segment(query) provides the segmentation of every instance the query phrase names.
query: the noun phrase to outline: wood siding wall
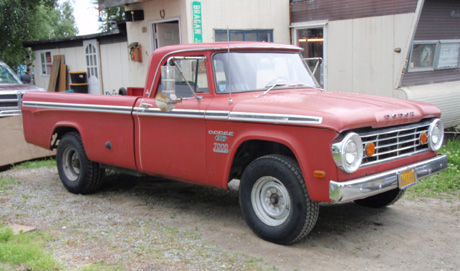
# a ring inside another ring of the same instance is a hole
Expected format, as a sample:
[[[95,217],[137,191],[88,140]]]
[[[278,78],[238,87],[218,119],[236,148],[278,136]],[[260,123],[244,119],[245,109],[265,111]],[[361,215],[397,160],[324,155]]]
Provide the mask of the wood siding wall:
[[[447,70],[440,70],[420,72],[413,72],[404,74],[401,85],[403,87],[420,85],[456,81],[460,80],[460,69],[449,69]]]
[[[460,18],[456,16],[451,16],[451,12],[458,14],[460,13],[460,1],[456,0],[425,0],[425,1],[416,31],[414,40],[439,40],[460,39]],[[455,81],[460,80],[460,69],[455,69],[439,70],[420,72],[410,72],[403,75],[401,86],[410,86]]]
[[[292,23],[320,20],[326,20],[330,21],[351,19],[386,15],[410,13],[415,12],[418,0],[349,0],[345,1],[341,0],[306,0],[308,1],[293,2],[291,8],[291,17]]]
[[[425,0],[425,1],[416,31],[414,40],[431,40],[454,39],[460,39],[460,17],[451,17],[451,11],[459,15],[460,15],[460,1],[456,0]]]

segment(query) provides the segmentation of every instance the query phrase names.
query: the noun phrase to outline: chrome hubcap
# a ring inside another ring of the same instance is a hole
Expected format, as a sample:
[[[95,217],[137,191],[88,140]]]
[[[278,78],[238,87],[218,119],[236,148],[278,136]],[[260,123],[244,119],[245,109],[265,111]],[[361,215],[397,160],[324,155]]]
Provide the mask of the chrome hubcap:
[[[78,153],[72,148],[67,148],[64,152],[62,157],[62,161],[64,172],[66,176],[69,180],[73,182],[77,180],[80,174],[81,164],[81,162]]]
[[[278,226],[283,224],[287,219],[290,213],[291,205],[289,194],[284,185],[276,178],[269,176],[264,176],[257,180],[251,192],[251,200],[254,211],[260,220],[267,225],[272,226]]]

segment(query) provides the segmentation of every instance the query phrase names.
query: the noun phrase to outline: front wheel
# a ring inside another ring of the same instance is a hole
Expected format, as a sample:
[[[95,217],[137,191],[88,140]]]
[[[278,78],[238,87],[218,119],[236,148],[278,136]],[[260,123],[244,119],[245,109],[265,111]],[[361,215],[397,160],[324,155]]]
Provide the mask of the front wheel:
[[[77,194],[90,194],[95,192],[102,186],[105,173],[104,169],[100,168],[99,164],[91,161],[87,158],[81,138],[79,134],[74,132],[72,132],[64,135],[60,141],[57,149],[57,153],[56,157],[58,170],[61,181],[68,191]]]
[[[239,200],[242,211],[246,221],[250,228],[260,237],[268,241],[280,244],[289,244],[302,239],[311,231],[316,223],[319,212],[319,206],[317,202],[313,202],[310,198],[300,169],[297,163],[288,157],[277,155],[269,155],[260,158],[252,162],[245,170],[242,176],[239,191]]]

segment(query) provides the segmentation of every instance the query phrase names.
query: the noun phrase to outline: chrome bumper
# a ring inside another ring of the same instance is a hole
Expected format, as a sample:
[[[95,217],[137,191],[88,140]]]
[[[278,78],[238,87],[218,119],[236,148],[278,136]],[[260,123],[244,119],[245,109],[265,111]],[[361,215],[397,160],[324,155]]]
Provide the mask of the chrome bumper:
[[[406,170],[415,169],[417,180],[421,179],[442,171],[446,169],[448,165],[447,160],[447,155],[441,154],[436,157],[399,168],[352,180],[343,182],[330,181],[329,190],[329,196],[332,203],[344,203],[364,198],[385,192],[399,187],[398,182],[398,175]]]
[[[9,116],[21,115],[21,111],[20,109],[16,109],[4,110],[0,108],[0,117]]]

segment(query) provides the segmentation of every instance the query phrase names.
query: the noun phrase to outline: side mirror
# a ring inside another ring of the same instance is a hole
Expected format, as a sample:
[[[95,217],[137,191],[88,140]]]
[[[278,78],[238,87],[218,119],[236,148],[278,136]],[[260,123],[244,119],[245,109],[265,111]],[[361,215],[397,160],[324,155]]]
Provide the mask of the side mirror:
[[[161,77],[163,88],[156,96],[156,104],[162,111],[169,112],[175,107],[178,102],[182,100],[177,98],[175,88],[175,66],[166,65],[161,67]]]
[[[20,80],[25,84],[27,84],[31,82],[31,76],[27,74],[23,74],[20,76]]]

